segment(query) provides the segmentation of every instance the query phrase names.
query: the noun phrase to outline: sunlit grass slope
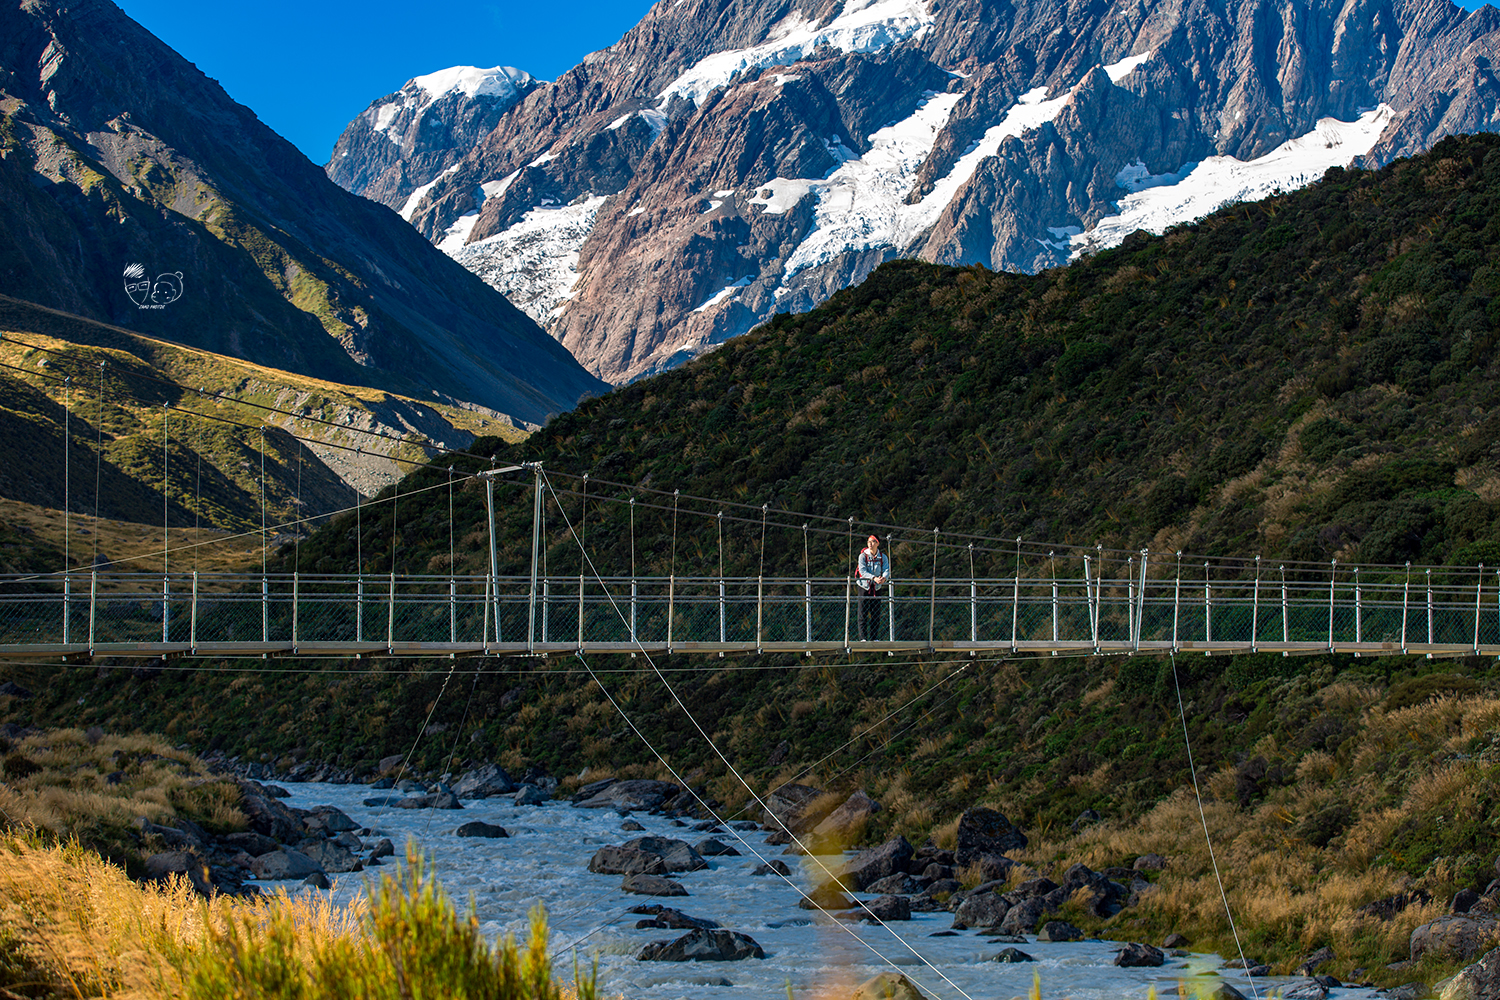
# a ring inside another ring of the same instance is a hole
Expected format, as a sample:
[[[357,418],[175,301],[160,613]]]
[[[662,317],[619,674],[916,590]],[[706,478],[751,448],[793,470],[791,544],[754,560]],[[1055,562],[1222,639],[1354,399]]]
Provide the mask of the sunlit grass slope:
[[[260,525],[264,466],[266,515],[272,525],[342,509],[436,454],[434,443],[463,448],[479,433],[516,441],[525,434],[503,415],[446,401],[417,401],[373,389],[338,385],[158,340],[0,296],[0,390],[0,496],[62,510],[142,523],[241,529]]]

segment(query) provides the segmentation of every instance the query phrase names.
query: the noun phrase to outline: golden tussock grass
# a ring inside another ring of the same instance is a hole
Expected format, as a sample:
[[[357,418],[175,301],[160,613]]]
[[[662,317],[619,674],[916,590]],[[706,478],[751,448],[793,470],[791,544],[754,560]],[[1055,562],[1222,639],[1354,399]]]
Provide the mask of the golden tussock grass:
[[[1384,966],[1407,958],[1412,929],[1445,914],[1449,895],[1472,880],[1473,856],[1436,858],[1417,877],[1406,870],[1412,862],[1395,851],[1403,831],[1460,822],[1483,812],[1481,799],[1493,786],[1488,750],[1500,729],[1500,700],[1489,695],[1441,696],[1413,707],[1385,710],[1380,690],[1342,683],[1320,692],[1325,705],[1360,713],[1360,740],[1335,752],[1299,750],[1268,737],[1257,742],[1253,753],[1294,763],[1285,785],[1266,787],[1249,807],[1241,806],[1235,765],[1200,775],[1202,807],[1190,786],[1181,787],[1131,823],[1097,823],[1074,834],[1041,832],[1014,858],[1027,870],[1047,872],[1064,863],[1082,862],[1096,868],[1128,864],[1144,853],[1160,854],[1169,862],[1135,907],[1094,929],[1138,940],[1181,930],[1190,934],[1195,948],[1233,955],[1235,945],[1219,882],[1248,954],[1284,975],[1306,953],[1326,944],[1334,950],[1338,964],[1325,970],[1346,980],[1358,966],[1373,980],[1395,980]],[[1358,912],[1364,905],[1420,887],[1432,892],[1431,904],[1409,906],[1386,921]],[[1343,813],[1347,821],[1313,843],[1308,841],[1321,816]],[[1424,966],[1422,974],[1446,971]]]
[[[460,915],[417,854],[409,850],[406,867],[385,877],[370,897],[345,908],[331,903],[331,894],[275,895],[262,900],[200,899],[182,879],[160,887],[139,887],[120,869],[74,843],[50,847],[13,832],[0,839],[0,992],[7,996],[64,996],[126,1000],[222,1000],[394,1000],[419,996],[504,1000],[592,1000],[597,995],[591,975],[565,987],[554,981],[547,952],[545,914],[534,911],[530,941],[522,947],[509,938],[493,946],[486,941],[473,914]]]
[[[128,832],[142,816],[155,824],[179,815],[218,833],[244,829],[247,821],[239,807],[240,794],[236,786],[207,772],[194,756],[175,750],[159,738],[141,735],[115,736],[66,728],[24,738],[14,743],[6,758],[6,783],[0,786],[0,813],[12,827],[42,830],[59,839],[75,838],[87,845],[107,851],[124,850]]]

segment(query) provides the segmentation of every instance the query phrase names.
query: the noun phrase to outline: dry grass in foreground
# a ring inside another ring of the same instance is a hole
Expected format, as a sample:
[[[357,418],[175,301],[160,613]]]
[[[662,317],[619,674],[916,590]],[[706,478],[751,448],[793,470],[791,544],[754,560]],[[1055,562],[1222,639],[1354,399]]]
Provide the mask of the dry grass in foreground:
[[[0,840],[0,996],[11,998],[86,998],[222,1000],[392,1000],[428,997],[498,1000],[594,1000],[596,993],[591,975],[566,986],[554,981],[546,949],[546,916],[535,911],[530,940],[524,949],[508,938],[491,947],[473,915],[461,916],[415,852],[408,852],[408,865],[384,878],[367,903],[347,910],[334,905],[327,894],[275,895],[264,901],[195,897],[185,880],[160,888],[142,888],[117,867],[74,843],[47,847],[35,837],[12,832]]]
[[[139,817],[162,824],[174,817],[189,819],[215,834],[245,830],[246,820],[239,807],[242,795],[235,783],[210,773],[194,755],[174,748],[158,737],[139,735],[113,736],[94,730],[63,729],[27,736],[8,745],[0,742],[0,820],[13,830],[31,830],[57,843],[74,841],[128,867],[135,865],[141,849],[135,836]]]

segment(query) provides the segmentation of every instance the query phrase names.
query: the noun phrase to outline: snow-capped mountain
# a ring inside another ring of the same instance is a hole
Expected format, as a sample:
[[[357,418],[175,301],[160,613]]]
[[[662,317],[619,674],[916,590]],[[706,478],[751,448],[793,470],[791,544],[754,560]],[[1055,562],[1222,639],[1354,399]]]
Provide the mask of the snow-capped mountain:
[[[1500,15],[1490,6],[1468,14],[1449,0],[1028,0],[1007,5],[987,0],[662,0],[620,42],[522,98],[481,141],[401,205],[416,228],[536,318],[594,373],[618,383],[673,365],[781,311],[808,309],[896,255],[1027,271],[1053,266],[1143,228],[1157,231],[1238,200],[1310,183],[1332,166],[1382,163],[1426,148],[1443,135],[1500,127],[1500,85],[1492,72],[1500,44]]]
[[[400,211],[405,217],[443,172],[450,169],[499,123],[500,117],[540,84],[525,72],[505,65],[488,69],[458,66],[414,78],[395,93],[375,101],[346,128],[335,147],[326,172],[340,186]]]

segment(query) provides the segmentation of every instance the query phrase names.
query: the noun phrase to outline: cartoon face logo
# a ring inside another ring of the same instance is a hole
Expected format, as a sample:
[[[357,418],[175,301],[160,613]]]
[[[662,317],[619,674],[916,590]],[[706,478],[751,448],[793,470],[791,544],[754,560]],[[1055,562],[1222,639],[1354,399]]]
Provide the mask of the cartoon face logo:
[[[151,290],[151,303],[161,306],[172,303],[182,296],[183,289],[183,272],[173,272],[159,275]]]
[[[124,268],[123,277],[126,293],[139,309],[162,309],[182,296],[184,288],[183,272],[168,272],[158,275],[154,281],[148,278],[145,266],[139,263],[131,263]]]
[[[125,269],[123,274],[124,286],[127,294],[136,305],[144,307],[151,298],[152,282],[146,278],[146,272],[144,266],[139,263],[131,263]]]

